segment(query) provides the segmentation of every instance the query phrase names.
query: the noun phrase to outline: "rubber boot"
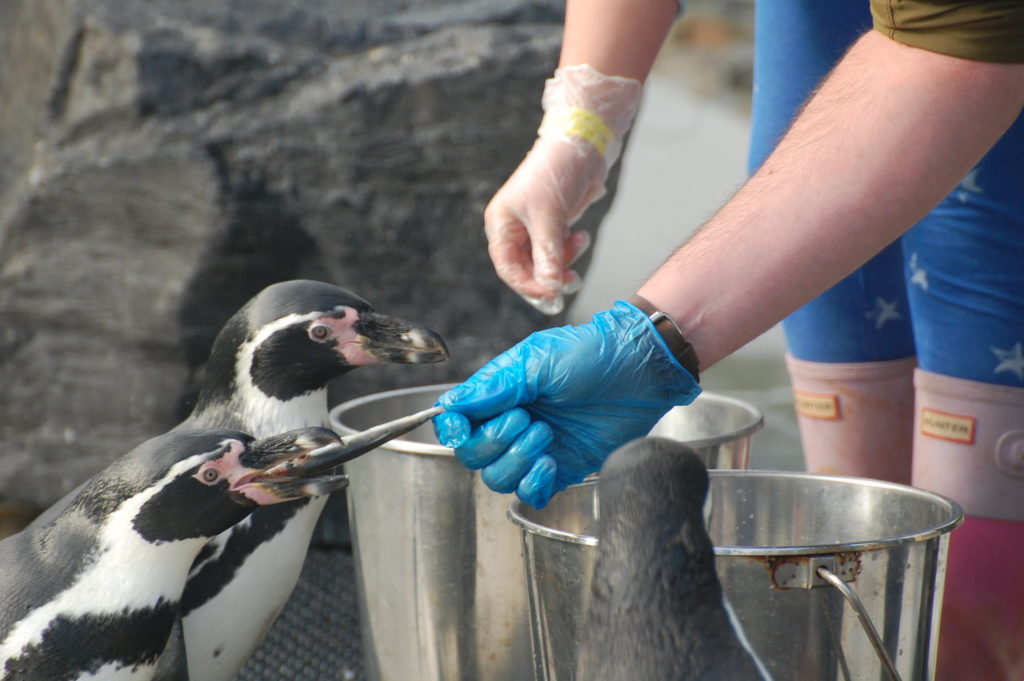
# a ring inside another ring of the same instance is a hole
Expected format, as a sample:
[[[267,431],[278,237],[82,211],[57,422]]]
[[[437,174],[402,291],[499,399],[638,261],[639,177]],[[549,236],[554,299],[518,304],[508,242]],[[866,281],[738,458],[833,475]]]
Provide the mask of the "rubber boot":
[[[917,362],[914,357],[881,362],[841,363],[810,362],[787,355],[786,360],[794,392],[794,400],[807,470],[811,472],[851,475],[910,484],[914,402],[913,372]]]
[[[937,681],[1020,681],[1024,676],[1024,389],[953,378],[919,370],[915,373],[916,401],[913,484],[954,499],[965,509],[965,523],[951,533],[938,648]]]

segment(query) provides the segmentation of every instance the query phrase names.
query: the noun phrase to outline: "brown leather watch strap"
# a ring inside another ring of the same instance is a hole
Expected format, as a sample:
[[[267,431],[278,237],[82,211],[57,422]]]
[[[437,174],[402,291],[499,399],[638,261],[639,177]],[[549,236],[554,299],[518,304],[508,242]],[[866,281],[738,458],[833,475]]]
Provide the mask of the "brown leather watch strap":
[[[686,341],[677,325],[670,315],[656,309],[650,301],[638,295],[633,295],[627,301],[642,311],[648,316],[674,356],[685,369],[699,382],[699,361],[695,351],[690,343]]]

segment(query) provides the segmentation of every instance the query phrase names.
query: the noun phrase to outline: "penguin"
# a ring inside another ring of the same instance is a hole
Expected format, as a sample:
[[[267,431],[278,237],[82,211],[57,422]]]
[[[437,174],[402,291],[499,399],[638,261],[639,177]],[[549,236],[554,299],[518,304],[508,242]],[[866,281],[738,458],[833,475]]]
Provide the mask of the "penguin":
[[[192,563],[209,539],[242,520],[255,509],[295,499],[327,494],[344,486],[348,478],[333,472],[339,460],[340,439],[325,428],[308,428],[255,441],[250,435],[234,430],[175,430],[142,443],[88,481],[50,522],[32,526],[0,542],[0,681],[150,680],[177,618],[177,608]]]
[[[177,429],[231,428],[259,437],[308,426],[324,426],[328,422],[327,383],[359,366],[390,363],[434,363],[448,359],[447,346],[437,333],[424,326],[380,314],[364,299],[335,285],[311,280],[293,280],[270,285],[252,298],[226,322],[213,343],[193,410]],[[283,608],[298,581],[312,534],[328,498],[318,497],[257,509],[241,522],[209,540],[197,556],[179,604],[181,627],[172,634],[155,678],[160,681],[231,681],[250,657]],[[50,517],[45,512],[36,523],[45,523]]]
[[[229,427],[260,436],[306,426],[322,426],[328,423],[327,382],[359,366],[392,363],[432,363],[446,360],[449,352],[439,334],[423,326],[377,313],[368,302],[354,294],[327,283],[305,280],[276,283],[260,292],[229,319],[214,341],[194,410],[180,428]],[[193,566],[181,602],[182,628],[190,681],[232,681],[267,633],[297,584],[313,531],[328,498],[322,497],[262,508],[206,545]],[[228,612],[231,624],[224,626]],[[166,679],[181,679],[180,673]]]
[[[710,509],[709,476],[701,459],[682,442],[652,437],[632,441],[619,448],[605,462],[597,484],[600,513],[598,525],[598,552],[578,658],[578,678],[590,681],[620,681],[633,678],[653,681],[770,681],[770,675],[749,645],[725,597],[715,570],[713,546],[705,526]]]

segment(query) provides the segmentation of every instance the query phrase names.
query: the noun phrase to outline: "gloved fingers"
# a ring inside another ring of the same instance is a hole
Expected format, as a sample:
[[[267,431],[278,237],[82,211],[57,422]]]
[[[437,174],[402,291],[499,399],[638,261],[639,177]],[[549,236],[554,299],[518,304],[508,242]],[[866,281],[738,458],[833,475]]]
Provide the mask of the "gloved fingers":
[[[588,249],[591,244],[591,237],[589,232],[578,230],[571,233],[566,242],[566,256],[565,263],[567,266],[572,264]]]
[[[534,297],[520,294],[522,298],[528,303],[544,314],[553,315],[561,313],[565,307],[564,296],[577,293],[582,287],[582,281],[577,272],[571,269],[565,269],[562,274],[563,282],[560,291],[550,298]]]
[[[527,235],[525,239],[511,238],[512,231],[519,235],[520,227],[508,227],[509,234],[498,237],[489,237],[488,249],[495,271],[503,282],[532,304],[534,300],[547,300],[555,298],[564,290],[566,268],[571,262],[563,257],[563,253],[570,252],[578,245],[560,242],[561,236],[550,238],[544,229],[522,227],[522,233]]]
[[[555,315],[561,313],[564,308],[564,299],[561,293],[557,293],[552,297],[533,297],[519,293],[523,300],[542,313],[549,315]]]
[[[524,300],[543,313],[553,315],[562,312],[564,308],[564,296],[577,293],[582,288],[582,282],[577,272],[568,267],[590,246],[590,235],[586,232],[578,231],[569,235],[562,246],[562,256],[559,260],[561,266],[560,283],[552,278],[544,279],[538,269],[538,256],[535,251],[539,240],[534,240],[534,254],[532,258],[535,283],[542,288],[558,287],[553,294],[549,291],[539,296],[527,295],[522,290],[533,287],[528,283],[516,288]]]
[[[467,417],[459,413],[446,411],[434,417],[432,421],[436,438],[441,445],[454,449],[460,447],[468,440],[471,432],[471,425]]]
[[[488,251],[497,275],[510,288],[523,296],[542,297],[551,294],[534,280],[533,245],[529,214],[539,210],[551,211],[551,207],[539,208],[530,206],[536,202],[552,200],[544,186],[532,191],[535,180],[526,161],[520,167],[491,200],[484,211],[484,229],[488,244]]]
[[[588,248],[591,241],[589,233],[582,231],[577,231],[570,234],[564,243],[562,260],[561,283],[556,293],[552,295],[550,292],[535,296],[523,293],[524,290],[532,289],[535,285],[545,287],[552,285],[538,278],[536,269],[537,255],[531,257],[534,264],[534,282],[524,282],[520,285],[511,287],[521,294],[524,300],[543,313],[550,315],[558,314],[564,310],[564,296],[577,293],[582,288],[582,281],[577,272],[569,268]],[[528,269],[524,267],[520,275],[528,275]]]
[[[518,218],[509,217],[496,224],[485,221],[485,230],[488,240],[488,252],[496,273],[505,284],[517,292],[528,291],[536,295],[543,293],[533,280],[532,259],[530,237],[526,227]]]
[[[538,509],[544,508],[556,491],[555,484],[557,465],[555,461],[551,456],[543,455],[535,461],[529,471],[521,480],[516,489],[517,496],[524,502]]]
[[[557,305],[547,302],[557,298],[565,282],[563,272],[586,246],[586,236],[570,236],[569,225],[583,211],[603,185],[605,163],[600,154],[587,144],[580,148],[563,140],[542,139],[537,140],[525,159],[492,199],[484,212],[484,225],[490,256],[500,278],[530,303],[550,314]]]
[[[473,420],[488,419],[518,407],[526,401],[526,392],[525,377],[520,367],[513,365],[494,367],[487,365],[463,383],[454,387],[441,395],[437,403],[448,411],[460,413]]]
[[[540,457],[553,441],[553,434],[549,425],[541,421],[536,421],[520,434],[507,450],[483,469],[481,473],[481,480],[491,489],[500,493],[509,493],[515,491],[521,480],[531,469],[535,461]]]
[[[531,419],[528,413],[522,409],[512,409],[485,423],[473,430],[463,444],[455,449],[455,455],[468,469],[475,470],[485,467],[504,453],[515,441],[521,433],[529,427]]]
[[[563,279],[564,283],[562,289],[562,293],[567,295],[577,293],[582,287],[582,281],[578,273],[574,270],[570,269],[566,269],[563,273]]]
[[[560,292],[563,282],[562,275],[563,271],[569,263],[566,257],[569,252],[568,245],[568,226],[564,220],[550,214],[532,218],[527,227],[530,236],[533,277],[534,281],[548,294]]]

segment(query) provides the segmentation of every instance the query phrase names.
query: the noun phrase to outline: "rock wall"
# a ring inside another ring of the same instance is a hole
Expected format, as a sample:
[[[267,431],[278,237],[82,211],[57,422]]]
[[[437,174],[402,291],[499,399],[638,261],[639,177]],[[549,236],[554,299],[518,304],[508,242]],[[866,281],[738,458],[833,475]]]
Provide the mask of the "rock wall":
[[[448,340],[454,359],[445,365],[364,369],[350,375],[334,392],[334,400],[396,387],[461,379],[493,355],[536,329],[563,321],[540,316],[504,287],[491,270],[482,229],[482,207],[531,145],[539,118],[540,89],[557,62],[563,7],[554,0],[405,1],[160,0],[126,3],[115,0],[5,0],[0,5],[0,447],[0,494],[46,506],[113,458],[172,425],[184,414],[213,336],[227,317],[255,292],[273,281],[301,277],[322,279],[352,289],[385,312],[430,324]],[[594,233],[612,193],[580,225]]]

